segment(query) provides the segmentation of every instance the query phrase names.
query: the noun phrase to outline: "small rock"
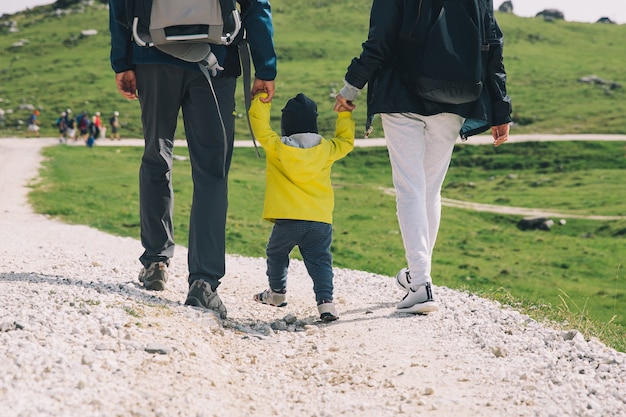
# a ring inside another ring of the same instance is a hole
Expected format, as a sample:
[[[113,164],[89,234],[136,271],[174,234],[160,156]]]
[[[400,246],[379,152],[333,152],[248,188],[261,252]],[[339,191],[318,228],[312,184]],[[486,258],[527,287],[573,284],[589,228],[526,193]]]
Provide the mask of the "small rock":
[[[493,353],[495,357],[500,358],[505,357],[508,355],[506,349],[502,347],[498,346],[499,347],[492,348],[492,353]]]
[[[165,355],[171,353],[171,348],[168,347],[163,345],[151,344],[153,345],[148,345],[144,350],[148,353],[158,354],[162,354]]]
[[[294,324],[297,320],[296,316],[292,314],[288,314],[282,319],[288,324]]]
[[[281,320],[277,320],[271,324],[271,328],[275,330],[283,331],[287,330],[287,324],[285,321]]]

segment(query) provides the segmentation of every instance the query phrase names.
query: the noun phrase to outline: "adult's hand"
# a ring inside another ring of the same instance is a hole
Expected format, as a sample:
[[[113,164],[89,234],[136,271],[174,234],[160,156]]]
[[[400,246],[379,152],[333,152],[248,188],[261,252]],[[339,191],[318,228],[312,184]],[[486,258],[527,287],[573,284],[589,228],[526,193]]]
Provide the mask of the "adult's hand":
[[[346,111],[353,111],[356,107],[353,103],[353,102],[348,100],[340,94],[335,95],[336,102],[333,109],[335,112]]]
[[[508,140],[509,132],[509,123],[492,127],[492,135],[494,139],[494,146],[498,146],[502,144]]]
[[[271,102],[274,95],[275,89],[275,84],[273,80],[271,81],[262,80],[255,78],[252,86],[251,95],[253,98],[258,92],[263,92],[267,93],[267,97],[260,97],[260,101],[267,103]]]
[[[136,87],[136,79],[134,70],[129,70],[120,73],[116,73],[116,81],[117,87],[121,94],[127,99],[132,100],[137,98]]]

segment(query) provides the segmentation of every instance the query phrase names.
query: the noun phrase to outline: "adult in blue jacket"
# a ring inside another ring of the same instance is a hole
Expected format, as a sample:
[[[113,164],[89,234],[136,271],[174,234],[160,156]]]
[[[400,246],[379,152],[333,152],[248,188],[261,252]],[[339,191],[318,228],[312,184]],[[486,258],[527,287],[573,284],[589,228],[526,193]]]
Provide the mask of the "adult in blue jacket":
[[[396,277],[398,283],[407,293],[397,306],[399,312],[423,314],[439,309],[432,295],[431,261],[441,217],[441,188],[448,169],[455,142],[459,135],[466,137],[491,128],[495,147],[503,143],[508,139],[511,108],[511,102],[506,90],[506,76],[502,55],[503,35],[493,15],[492,0],[463,0],[469,3],[478,1],[484,11],[489,49],[483,82],[484,86],[482,95],[477,101],[461,104],[443,104],[427,100],[409,91],[402,79],[399,52],[401,35],[414,31],[423,37],[431,22],[439,13],[436,1],[414,0],[373,0],[368,38],[363,44],[361,55],[353,59],[345,75],[344,86],[336,98],[335,108],[354,108],[353,101],[364,86],[368,84],[367,104],[369,121],[374,114],[380,114],[391,161],[393,181],[396,190],[397,214],[402,235],[408,267],[401,270]],[[449,36],[468,36],[451,26]]]
[[[145,144],[139,175],[141,241],[145,252],[139,257],[143,267],[138,277],[147,290],[163,290],[168,277],[167,269],[174,252],[173,225],[173,192],[171,175],[174,140],[178,114],[182,110],[194,186],[192,206],[190,215],[188,248],[189,288],[185,304],[211,309],[226,317],[226,309],[216,291],[225,272],[225,231],[227,208],[227,177],[232,155],[234,136],[236,78],[240,75],[240,64],[236,45],[211,47],[222,69],[212,80],[219,106],[215,102],[209,84],[197,64],[183,61],[150,47],[140,47],[132,41],[131,30],[126,23],[125,0],[110,0],[111,63],[119,91],[128,99],[139,98]],[[255,70],[255,77],[250,94],[266,92],[268,102],[273,98],[276,72],[276,57],[273,41],[273,25],[269,0],[238,0]],[[226,132],[226,141],[220,122],[218,110],[221,114]]]

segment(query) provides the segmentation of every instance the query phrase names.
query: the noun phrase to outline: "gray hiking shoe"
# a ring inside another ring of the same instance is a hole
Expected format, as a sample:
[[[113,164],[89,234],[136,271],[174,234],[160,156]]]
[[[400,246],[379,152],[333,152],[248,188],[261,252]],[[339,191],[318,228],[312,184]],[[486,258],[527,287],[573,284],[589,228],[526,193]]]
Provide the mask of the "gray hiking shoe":
[[[139,281],[143,284],[144,288],[148,290],[159,291],[163,291],[165,288],[165,284],[168,279],[168,262],[152,262],[148,268],[143,267],[139,274]]]
[[[254,301],[265,304],[277,307],[283,307],[287,306],[286,295],[285,293],[280,293],[274,292],[271,288],[264,291],[253,296]]]
[[[195,280],[191,285],[184,305],[194,306],[212,310],[219,314],[221,319],[226,319],[227,315],[227,310],[216,291],[213,291],[208,283],[202,280]]]

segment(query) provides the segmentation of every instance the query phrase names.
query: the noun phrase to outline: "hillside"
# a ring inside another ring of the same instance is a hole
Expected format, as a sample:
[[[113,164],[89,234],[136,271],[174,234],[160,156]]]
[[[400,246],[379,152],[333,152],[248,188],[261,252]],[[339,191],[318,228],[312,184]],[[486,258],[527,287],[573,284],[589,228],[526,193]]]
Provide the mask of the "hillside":
[[[514,133],[626,133],[623,116],[626,112],[626,76],[623,71],[623,58],[626,54],[626,44],[618,40],[626,38],[626,25],[587,24],[560,21],[546,22],[539,18],[525,18],[498,13],[497,17],[505,35],[505,61],[514,108]],[[140,136],[139,109],[137,103],[125,101],[116,91],[109,62],[108,10],[100,3],[58,12],[50,6],[42,6],[27,12],[0,18],[0,115],[0,136],[23,135],[27,118],[33,105],[42,111],[42,135],[56,136],[52,123],[60,112],[69,107],[76,113],[84,109],[91,113],[100,110],[106,119],[115,109],[120,111],[125,135],[135,137]],[[320,124],[323,131],[331,131],[333,120],[331,95],[339,88],[345,69],[352,57],[358,54],[367,33],[370,0],[315,1],[305,3],[275,0],[272,4],[276,31],[275,41],[279,59],[276,101],[281,103],[299,91],[307,93],[320,103]],[[362,93],[355,115],[360,126],[364,120],[365,101]],[[237,128],[237,135],[247,135],[245,120],[240,118]],[[84,30],[97,30],[94,36],[81,36]],[[240,112],[244,108],[241,90],[238,94]],[[278,118],[280,107],[274,106],[273,115]],[[579,81],[592,75],[589,83]]]

